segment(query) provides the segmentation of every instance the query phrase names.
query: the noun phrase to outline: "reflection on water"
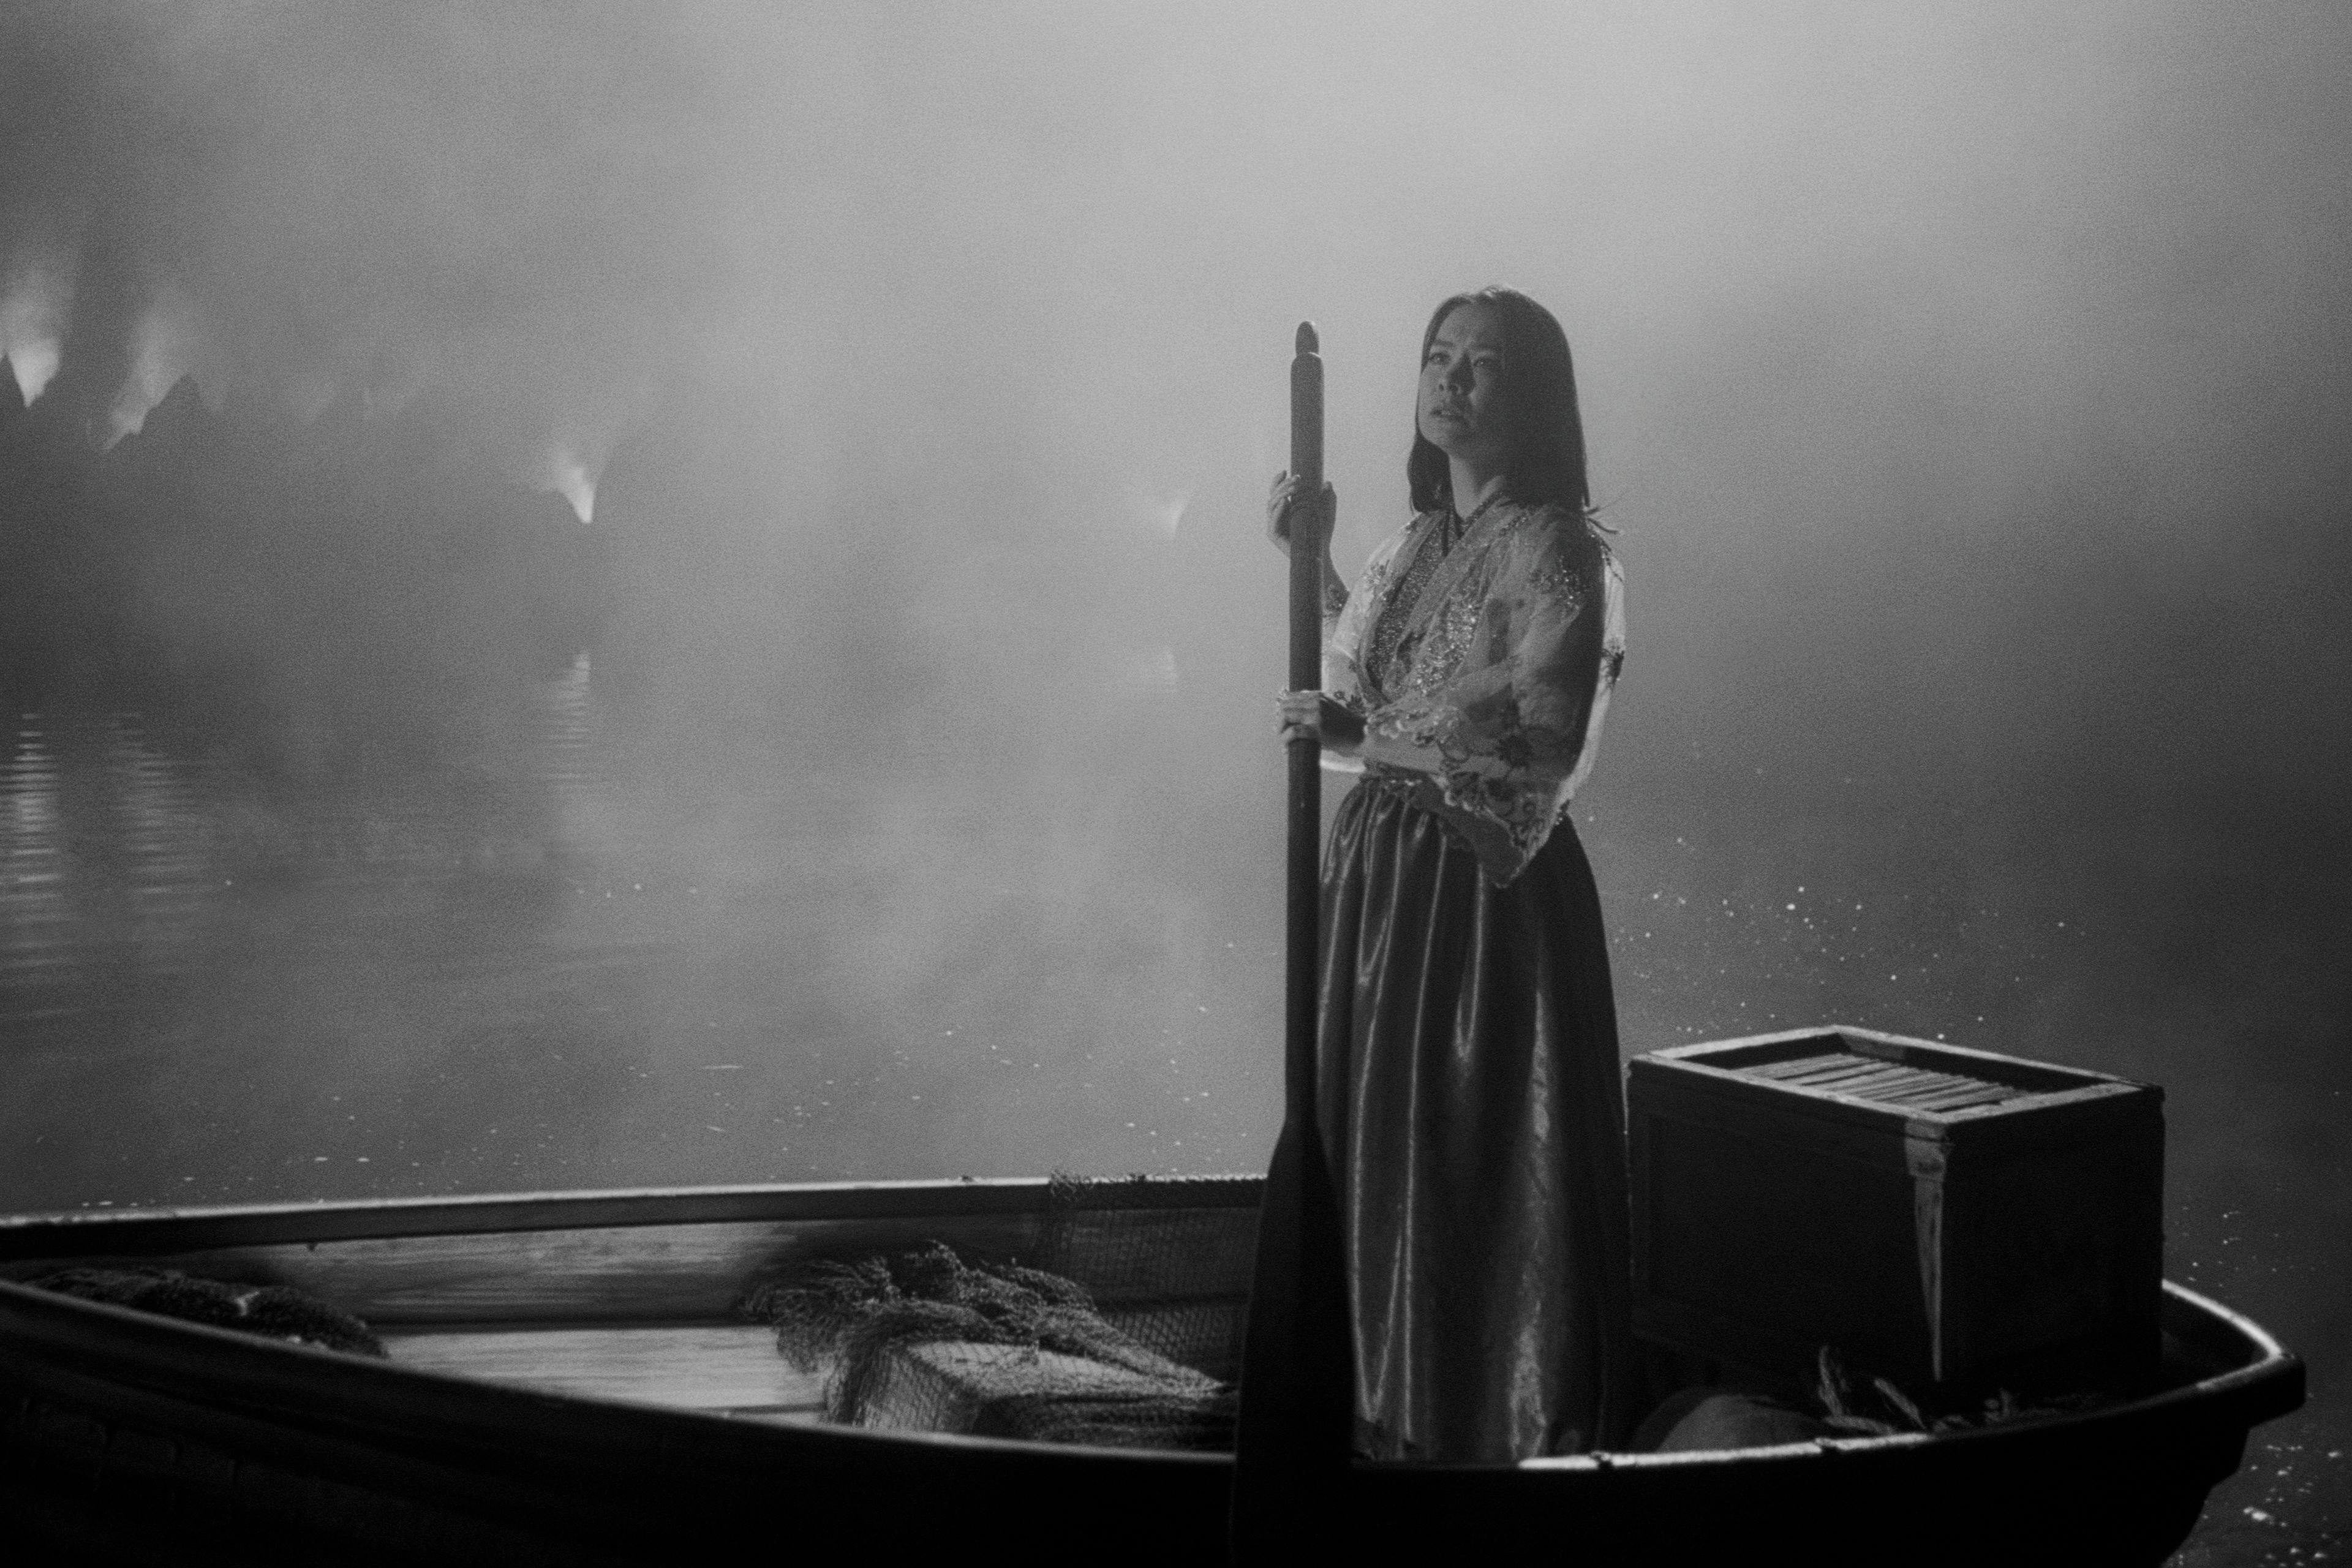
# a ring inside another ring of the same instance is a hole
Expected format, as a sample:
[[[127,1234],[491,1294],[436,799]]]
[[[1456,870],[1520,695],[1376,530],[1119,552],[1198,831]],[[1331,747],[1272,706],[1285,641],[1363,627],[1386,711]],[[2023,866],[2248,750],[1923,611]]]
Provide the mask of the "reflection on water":
[[[182,777],[143,741],[135,714],[56,720],[36,713],[23,717],[0,785],[7,828],[0,850],[0,1015],[8,1024],[73,1009],[73,993],[97,980],[116,992],[186,972],[215,889],[224,884],[212,856],[212,839]]]
[[[584,658],[497,712],[455,715],[446,733],[420,739],[299,710],[247,744],[121,710],[13,714],[0,786],[0,1029],[17,1092],[0,1114],[0,1208],[679,1182],[1247,1166],[1276,1112],[1250,1060],[1269,1034],[1240,995],[1275,1000],[1271,954],[1215,915],[1216,878],[1192,886],[1138,864],[1103,812],[893,778],[847,783],[770,749],[679,744],[655,714],[603,700]]]
[[[362,742],[338,763],[320,714],[299,715],[280,741],[309,779],[267,779],[224,754],[166,750],[137,712],[29,712],[17,716],[0,788],[0,1023],[16,1038],[37,1020],[79,1020],[188,994],[254,934],[253,912],[299,890],[340,889],[357,907],[403,888],[461,899],[488,879],[550,879],[593,805],[595,774],[585,658],[533,693],[518,750],[523,771],[505,775],[473,765],[387,771],[378,749]]]

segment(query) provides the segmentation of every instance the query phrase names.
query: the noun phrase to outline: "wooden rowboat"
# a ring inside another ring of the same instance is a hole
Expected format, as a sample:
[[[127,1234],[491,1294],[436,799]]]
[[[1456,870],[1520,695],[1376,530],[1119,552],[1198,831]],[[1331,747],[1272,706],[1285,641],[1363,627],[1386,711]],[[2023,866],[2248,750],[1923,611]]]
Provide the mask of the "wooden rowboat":
[[[60,1263],[131,1259],[219,1279],[295,1286],[365,1318],[387,1341],[388,1361],[283,1343],[0,1282],[0,1523],[30,1561],[671,1562],[700,1548],[763,1542],[786,1554],[840,1550],[879,1563],[975,1550],[1041,1562],[1221,1562],[1232,1461],[1223,1455],[1085,1447],[824,1424],[817,1382],[781,1360],[766,1330],[732,1315],[745,1279],[781,1258],[946,1242],[986,1254],[1039,1256],[1088,1285],[1111,1321],[1228,1376],[1246,1293],[1260,1184],[1252,1178],[1097,1183],[1076,1209],[1054,1209],[1040,1180],[773,1186],[171,1211],[89,1212],[0,1219],[0,1274],[18,1281]],[[2303,1367],[2253,1322],[2168,1283],[2161,1391],[2096,1412],[1942,1435],[1839,1439],[1725,1452],[1580,1456],[1505,1467],[1358,1466],[1333,1543],[1375,1560],[1508,1551],[1560,1562],[1682,1562],[1794,1551],[1814,1561],[2158,1563],[2190,1531],[2208,1489],[2237,1468],[2248,1429],[2302,1403]]]

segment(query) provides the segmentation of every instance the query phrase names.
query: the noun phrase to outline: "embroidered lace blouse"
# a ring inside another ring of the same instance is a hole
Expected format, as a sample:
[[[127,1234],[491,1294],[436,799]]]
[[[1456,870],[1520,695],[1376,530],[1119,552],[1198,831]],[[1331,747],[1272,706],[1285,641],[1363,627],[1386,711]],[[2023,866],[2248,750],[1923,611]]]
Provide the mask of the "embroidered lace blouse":
[[[1425,512],[1375,551],[1345,602],[1327,608],[1323,679],[1325,692],[1365,719],[1366,737],[1356,758],[1325,752],[1326,768],[1395,779],[1462,835],[1492,882],[1507,886],[1536,855],[1589,773],[1624,647],[1622,572],[1597,531],[1567,509],[1498,500],[1483,506],[1465,521],[1446,511]]]

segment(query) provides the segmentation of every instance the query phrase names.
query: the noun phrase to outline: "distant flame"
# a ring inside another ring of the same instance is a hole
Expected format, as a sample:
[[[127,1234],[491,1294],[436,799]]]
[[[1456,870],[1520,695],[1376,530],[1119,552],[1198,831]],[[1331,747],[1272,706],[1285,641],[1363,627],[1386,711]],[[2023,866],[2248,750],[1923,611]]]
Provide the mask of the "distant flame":
[[[12,258],[0,295],[0,353],[5,353],[27,405],[38,399],[60,367],[62,341],[72,297],[72,270],[63,257],[25,255]]]
[[[566,444],[559,442],[547,451],[541,471],[535,481],[540,488],[555,491],[565,499],[583,525],[593,521],[596,485],[608,455],[602,443]]]
[[[39,398],[61,363],[60,344],[53,338],[26,339],[9,332],[6,343],[6,356],[25,403],[29,405]]]
[[[594,482],[583,464],[576,459],[567,458],[560,463],[555,477],[555,488],[570,503],[583,524],[593,521],[594,496]]]
[[[1171,540],[1176,534],[1192,497],[1191,490],[1168,491],[1138,481],[1129,487],[1127,498],[1130,516],[1145,528]]]
[[[196,307],[177,286],[167,283],[159,289],[133,328],[131,366],[111,406],[106,447],[142,429],[148,415],[183,376],[197,371],[205,343]],[[217,393],[206,402],[217,407]]]

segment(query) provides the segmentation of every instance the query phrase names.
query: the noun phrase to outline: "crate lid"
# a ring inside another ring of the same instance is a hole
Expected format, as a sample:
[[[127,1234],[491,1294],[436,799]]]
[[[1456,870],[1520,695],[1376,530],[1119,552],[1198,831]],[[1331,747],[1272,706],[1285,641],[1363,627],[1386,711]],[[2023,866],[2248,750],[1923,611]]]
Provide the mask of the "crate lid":
[[[1836,1026],[1669,1048],[1634,1058],[1635,1064],[1700,1069],[1710,1077],[1719,1073],[1757,1089],[1781,1091],[1803,1099],[1862,1103],[1873,1110],[1934,1121],[1972,1112],[1991,1112],[2026,1101],[2104,1098],[2122,1092],[2160,1102],[2160,1090],[2112,1076],[1931,1041]]]

